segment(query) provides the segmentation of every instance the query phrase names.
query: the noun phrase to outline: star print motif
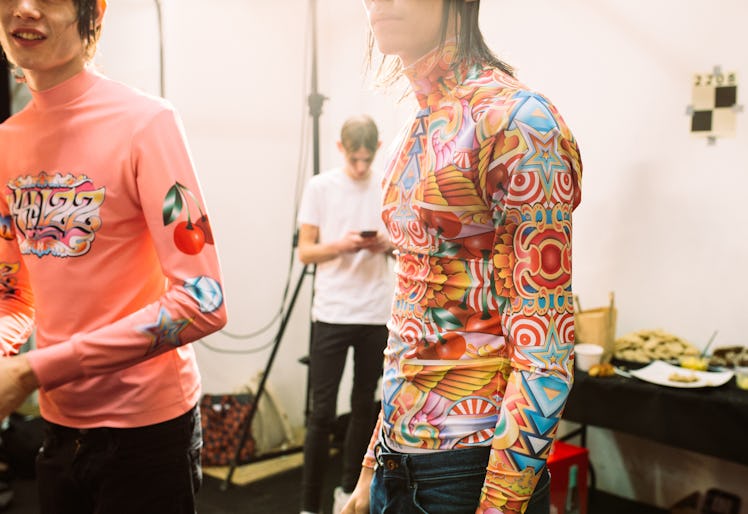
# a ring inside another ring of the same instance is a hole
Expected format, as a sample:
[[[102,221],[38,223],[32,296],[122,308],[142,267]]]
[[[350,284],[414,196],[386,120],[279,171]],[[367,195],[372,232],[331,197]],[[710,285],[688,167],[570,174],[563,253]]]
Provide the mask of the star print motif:
[[[566,364],[573,345],[573,343],[562,344],[556,329],[555,323],[551,323],[548,329],[546,340],[544,345],[530,348],[526,347],[522,348],[522,352],[526,354],[528,358],[536,362],[541,366],[548,369],[552,369],[565,370]]]
[[[564,170],[564,164],[558,153],[556,131],[551,131],[544,135],[526,125],[519,123],[518,126],[523,134],[528,147],[527,153],[520,164],[520,169],[529,170],[537,170],[547,199],[550,198],[553,191],[555,172]]]
[[[157,322],[153,324],[136,327],[140,332],[146,334],[151,338],[152,342],[146,354],[147,355],[155,352],[163,346],[167,345],[173,347],[181,346],[181,342],[178,335],[192,322],[188,319],[181,319],[173,320],[165,308],[161,307],[159,313]]]

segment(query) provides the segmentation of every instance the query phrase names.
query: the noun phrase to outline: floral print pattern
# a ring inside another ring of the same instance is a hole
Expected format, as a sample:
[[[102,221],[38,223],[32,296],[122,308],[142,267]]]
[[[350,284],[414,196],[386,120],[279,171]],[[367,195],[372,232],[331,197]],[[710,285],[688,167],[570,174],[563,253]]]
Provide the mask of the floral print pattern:
[[[398,278],[385,363],[380,433],[389,447],[405,453],[489,445],[492,449],[478,512],[523,512],[543,468],[572,382],[574,332],[571,281],[571,213],[580,201],[581,162],[576,142],[555,107],[546,99],[497,69],[453,66],[455,45],[446,45],[405,70],[421,107],[385,174],[382,215],[396,249]],[[365,462],[372,464],[373,444]]]

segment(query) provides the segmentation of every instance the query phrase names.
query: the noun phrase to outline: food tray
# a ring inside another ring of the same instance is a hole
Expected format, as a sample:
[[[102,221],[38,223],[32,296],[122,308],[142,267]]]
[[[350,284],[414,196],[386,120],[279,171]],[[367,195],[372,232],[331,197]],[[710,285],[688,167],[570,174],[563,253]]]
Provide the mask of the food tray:
[[[663,361],[656,360],[642,368],[631,371],[631,375],[641,380],[660,385],[679,388],[690,388],[717,387],[725,384],[731,379],[734,373],[731,371],[719,371],[715,372],[707,371],[696,371],[673,365]],[[696,380],[689,382],[682,382],[672,380],[673,375],[686,376],[693,376]]]

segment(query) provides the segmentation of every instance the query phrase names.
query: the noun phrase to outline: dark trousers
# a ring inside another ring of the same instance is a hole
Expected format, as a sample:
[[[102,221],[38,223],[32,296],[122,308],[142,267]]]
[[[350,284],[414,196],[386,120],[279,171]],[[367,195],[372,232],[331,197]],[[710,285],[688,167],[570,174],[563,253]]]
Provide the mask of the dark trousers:
[[[483,483],[485,478],[490,449],[485,447],[416,454],[405,454],[388,451],[378,452],[377,466],[370,490],[370,514],[474,514],[477,508]],[[524,514],[548,514],[550,509],[550,475],[545,467]]]
[[[374,406],[375,390],[382,373],[383,353],[387,338],[387,328],[381,325],[347,325],[316,322],[313,324],[310,356],[309,381],[311,404],[304,447],[301,510],[318,512],[321,504],[321,493],[329,456],[330,438],[336,415],[337,400],[340,381],[345,365],[348,348],[353,347],[354,364],[350,419],[347,427],[342,457],[343,461],[342,487],[345,492],[352,491],[356,483],[365,451],[372,434],[376,414]]]
[[[195,514],[195,495],[201,481],[200,452],[202,441],[199,412],[196,408],[172,420],[149,426],[125,429],[103,428],[80,430],[47,422],[44,442],[37,458],[37,479],[41,514]]]

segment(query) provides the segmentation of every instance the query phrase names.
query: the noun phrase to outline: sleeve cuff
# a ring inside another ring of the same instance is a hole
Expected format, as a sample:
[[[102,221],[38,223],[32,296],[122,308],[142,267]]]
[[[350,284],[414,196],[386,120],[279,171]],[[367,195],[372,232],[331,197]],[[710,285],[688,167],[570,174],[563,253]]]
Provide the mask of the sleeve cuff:
[[[376,464],[376,460],[373,455],[374,454],[370,455],[367,453],[364,457],[362,464],[362,467],[373,469],[375,468]]]
[[[53,389],[85,375],[81,365],[80,359],[76,353],[72,340],[42,348],[34,350],[26,354],[32,369],[35,374],[41,388],[47,390]]]

